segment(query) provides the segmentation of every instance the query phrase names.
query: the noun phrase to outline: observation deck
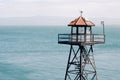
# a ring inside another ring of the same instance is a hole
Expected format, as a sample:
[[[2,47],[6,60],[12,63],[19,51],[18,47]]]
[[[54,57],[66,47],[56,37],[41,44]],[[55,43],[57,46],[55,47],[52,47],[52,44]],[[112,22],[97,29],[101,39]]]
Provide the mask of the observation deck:
[[[70,44],[75,45],[89,45],[100,44],[104,44],[105,42],[105,35],[103,34],[77,34],[79,35],[75,34],[58,34],[58,43],[61,44],[67,44],[72,45]]]

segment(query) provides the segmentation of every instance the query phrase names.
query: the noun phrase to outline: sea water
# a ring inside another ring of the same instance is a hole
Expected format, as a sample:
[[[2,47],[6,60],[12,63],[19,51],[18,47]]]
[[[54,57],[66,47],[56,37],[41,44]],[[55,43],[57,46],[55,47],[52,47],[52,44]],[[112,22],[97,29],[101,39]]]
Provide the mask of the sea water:
[[[70,27],[64,26],[53,26],[55,27],[49,26],[37,26],[39,27],[33,26],[28,27],[22,26],[16,26],[12,27],[8,26],[8,27],[1,26],[0,29],[0,80],[64,80],[64,78],[67,62],[69,51],[70,46],[66,45],[61,45],[57,43],[58,37],[58,33],[70,33]],[[94,54],[97,68],[98,80],[119,80],[120,78],[120,27],[114,26],[107,26],[105,31],[106,35],[106,42],[105,44],[97,45],[94,46]],[[94,29],[94,33],[103,33],[100,31],[102,31],[100,27],[95,27],[97,28],[92,28]]]

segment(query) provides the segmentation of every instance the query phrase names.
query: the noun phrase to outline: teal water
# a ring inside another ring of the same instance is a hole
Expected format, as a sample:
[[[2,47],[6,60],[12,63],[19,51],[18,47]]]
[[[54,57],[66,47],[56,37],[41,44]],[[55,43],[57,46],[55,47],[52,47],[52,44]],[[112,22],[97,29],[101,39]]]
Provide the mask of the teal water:
[[[64,80],[64,77],[66,66],[69,50],[69,46],[65,45],[59,45],[57,42],[57,34],[60,33],[65,33],[69,32],[70,27],[69,29],[67,26],[63,27],[49,27],[51,26],[36,27],[32,26],[34,27],[0,27],[0,80]],[[119,80],[120,78],[120,33],[120,29],[119,27],[111,26],[107,26],[106,29],[106,44],[102,45],[95,45],[94,47],[94,51],[97,69],[98,77],[99,80]],[[100,32],[100,27],[98,27],[98,30],[96,27],[94,32]]]

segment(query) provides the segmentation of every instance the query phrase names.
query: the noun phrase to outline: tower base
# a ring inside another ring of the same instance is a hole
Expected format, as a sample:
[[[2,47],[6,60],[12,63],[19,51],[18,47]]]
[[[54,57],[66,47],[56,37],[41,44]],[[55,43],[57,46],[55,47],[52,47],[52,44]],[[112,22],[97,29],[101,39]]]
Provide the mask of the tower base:
[[[70,49],[68,60],[66,71],[65,75],[65,79],[63,80],[98,80],[97,77],[97,75],[95,63],[93,53],[93,48],[91,44],[89,47],[81,45],[75,46],[77,45],[72,45],[71,44]]]

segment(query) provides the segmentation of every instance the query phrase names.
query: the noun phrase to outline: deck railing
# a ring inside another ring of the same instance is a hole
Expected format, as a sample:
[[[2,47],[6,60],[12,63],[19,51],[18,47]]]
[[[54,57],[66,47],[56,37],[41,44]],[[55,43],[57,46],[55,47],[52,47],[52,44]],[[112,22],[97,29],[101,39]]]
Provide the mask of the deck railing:
[[[77,34],[79,35],[75,34],[58,34],[58,42],[99,42],[104,43],[105,41],[105,35],[103,34],[85,34],[87,35],[83,34]]]

